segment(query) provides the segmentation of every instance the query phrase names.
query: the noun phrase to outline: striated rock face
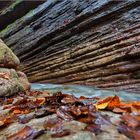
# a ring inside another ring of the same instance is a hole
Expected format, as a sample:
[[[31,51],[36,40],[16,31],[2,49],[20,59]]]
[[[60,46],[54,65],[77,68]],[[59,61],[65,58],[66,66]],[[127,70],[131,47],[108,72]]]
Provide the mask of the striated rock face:
[[[88,85],[93,85],[100,88],[108,88],[130,90],[140,92],[140,15],[140,1],[134,0],[125,1],[101,0],[48,0],[42,4],[19,19],[19,18],[7,27],[1,27],[0,36],[17,55],[25,66],[23,70],[28,75],[30,82],[55,83],[81,84]],[[14,19],[14,15],[10,17]]]
[[[23,72],[21,72],[16,68],[20,65],[20,61],[19,60],[13,52],[6,46],[2,40],[0,40],[0,96],[10,96],[14,94],[22,91],[27,90],[30,88],[30,85],[26,76]]]

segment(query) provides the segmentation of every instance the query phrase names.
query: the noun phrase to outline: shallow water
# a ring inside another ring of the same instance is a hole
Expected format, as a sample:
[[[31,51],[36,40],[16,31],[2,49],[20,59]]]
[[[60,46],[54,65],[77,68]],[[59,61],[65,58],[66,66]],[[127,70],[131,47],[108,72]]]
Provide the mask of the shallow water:
[[[89,86],[72,85],[64,85],[48,84],[32,84],[31,87],[31,89],[38,90],[46,90],[50,92],[50,93],[54,93],[58,91],[61,91],[63,93],[72,94],[78,97],[82,95],[82,96],[91,97],[96,97],[94,96],[102,97],[102,98],[107,96],[111,96],[115,95],[115,94],[119,96],[121,100],[126,101],[140,101],[140,94],[131,93],[129,92],[130,93],[123,91],[116,91],[118,92],[111,90],[103,90],[99,89]]]

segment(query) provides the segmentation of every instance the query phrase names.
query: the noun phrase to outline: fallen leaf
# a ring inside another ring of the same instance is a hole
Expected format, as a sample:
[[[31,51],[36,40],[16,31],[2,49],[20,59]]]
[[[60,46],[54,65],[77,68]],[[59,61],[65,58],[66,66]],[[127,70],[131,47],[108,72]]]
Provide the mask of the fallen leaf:
[[[138,118],[134,116],[136,115],[131,115],[127,113],[128,114],[125,114],[120,117],[125,124],[130,127],[135,129],[136,127],[140,126],[140,121],[136,119]]]
[[[62,121],[60,119],[56,118],[52,118],[47,120],[46,120],[43,125],[46,130],[49,131],[55,131],[56,132],[62,128]]]
[[[99,109],[103,109],[107,108],[107,107],[113,98],[114,97],[108,97],[102,100],[99,100],[95,105],[96,108]]]
[[[27,140],[25,139],[33,133],[33,129],[29,126],[25,126],[23,129],[16,133],[8,137],[7,140]]]
[[[88,124],[92,124],[95,120],[96,119],[91,116],[89,116],[85,115],[87,116],[80,116],[79,118],[75,119],[80,122]]]
[[[122,113],[120,114],[127,112],[127,110],[122,108],[117,108],[119,107],[113,109],[114,114],[115,113]]]
[[[125,135],[129,138],[135,140],[140,140],[140,132],[135,130],[134,130],[126,125],[125,124],[121,124],[118,126],[118,130],[119,132],[124,134]]]
[[[84,130],[89,131],[95,134],[96,135],[100,134],[102,132],[101,127],[99,124],[91,124],[87,125],[84,129]]]
[[[129,113],[131,113],[132,112],[131,107],[132,106],[126,106],[128,105],[124,106],[125,105],[121,106],[123,105],[119,106],[120,109],[124,110]]]
[[[21,111],[18,109],[14,109],[13,112],[15,114],[21,114]]]
[[[11,109],[13,114],[28,114],[30,112],[29,109],[30,108],[22,108],[18,107],[14,107]]]
[[[8,125],[14,122],[14,118],[11,116],[6,116],[3,118],[1,118],[0,123],[0,128],[6,127]]]
[[[72,114],[76,116],[78,116],[82,114],[81,109],[81,108],[76,106],[72,106],[70,109]]]
[[[121,102],[118,96],[116,94],[109,103],[107,107],[107,109],[112,110],[117,107],[120,106]]]
[[[138,115],[140,115],[140,103],[135,103],[133,104],[132,105],[131,109],[132,111],[133,112]]]
[[[67,96],[69,97],[64,97],[61,101],[62,103],[67,104],[73,104],[77,101],[79,101],[73,96]]]
[[[69,108],[66,106],[62,106],[56,110],[57,116],[65,120],[73,120],[73,118],[68,111]]]

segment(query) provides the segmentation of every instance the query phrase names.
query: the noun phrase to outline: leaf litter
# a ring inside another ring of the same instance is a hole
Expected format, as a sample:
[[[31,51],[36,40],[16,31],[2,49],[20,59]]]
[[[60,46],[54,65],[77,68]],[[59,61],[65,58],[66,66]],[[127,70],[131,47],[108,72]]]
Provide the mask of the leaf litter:
[[[52,95],[46,92],[46,93],[39,91],[28,91],[24,93],[19,93],[18,95],[7,98],[0,98],[0,103],[4,110],[9,109],[9,113],[4,116],[0,114],[0,129],[6,128],[9,125],[14,122],[18,122],[26,125],[25,127],[18,132],[6,138],[9,140],[18,140],[16,139],[23,140],[29,139],[31,140],[41,135],[50,132],[48,131],[53,131],[52,137],[54,138],[67,136],[71,134],[70,130],[64,128],[63,124],[64,120],[69,122],[75,120],[87,124],[83,131],[89,131],[97,135],[98,135],[104,131],[101,128],[102,125],[108,125],[112,124],[109,116],[105,114],[101,114],[102,111],[109,111],[120,114],[120,122],[116,126],[118,132],[123,134],[129,138],[137,140],[140,139],[140,102],[125,102],[127,103],[122,102],[118,96],[116,95],[112,97],[107,97],[101,100],[99,97],[89,98],[82,96],[78,98],[73,95],[67,94],[62,94],[60,91]],[[44,129],[38,131],[27,125],[26,124],[33,118],[38,118],[50,115],[52,114],[56,114],[56,118],[45,120],[43,126]],[[33,112],[34,115],[28,116],[28,114]]]

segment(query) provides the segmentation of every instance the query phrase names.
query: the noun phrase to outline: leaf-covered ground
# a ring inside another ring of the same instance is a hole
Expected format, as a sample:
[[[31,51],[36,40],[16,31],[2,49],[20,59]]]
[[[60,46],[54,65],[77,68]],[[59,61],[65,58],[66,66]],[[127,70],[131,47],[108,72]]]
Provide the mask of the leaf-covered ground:
[[[24,93],[17,93],[19,94],[8,98],[0,98],[0,128],[1,130],[0,135],[0,139],[17,140],[25,140],[40,139],[40,140],[60,138],[63,139],[76,139],[75,134],[79,133],[78,137],[89,139],[103,139],[107,139],[107,136],[112,136],[112,131],[115,130],[113,133],[120,133],[120,137],[116,135],[116,139],[131,139],[140,140],[140,102],[136,101],[130,102],[122,102],[117,95],[109,97],[102,99],[98,97],[88,98],[82,96],[78,98],[73,95],[68,94],[64,94],[60,92],[55,93],[51,96],[48,92],[34,91],[27,91]],[[10,127],[15,129],[17,131],[6,132],[10,131]],[[39,125],[39,130],[33,127]],[[38,123],[38,121],[42,118],[42,123]],[[24,126],[18,129],[18,125]],[[16,125],[13,128],[12,125]],[[52,115],[53,117],[48,118]],[[87,137],[85,137],[87,133]],[[88,138],[90,136],[92,137]]]

